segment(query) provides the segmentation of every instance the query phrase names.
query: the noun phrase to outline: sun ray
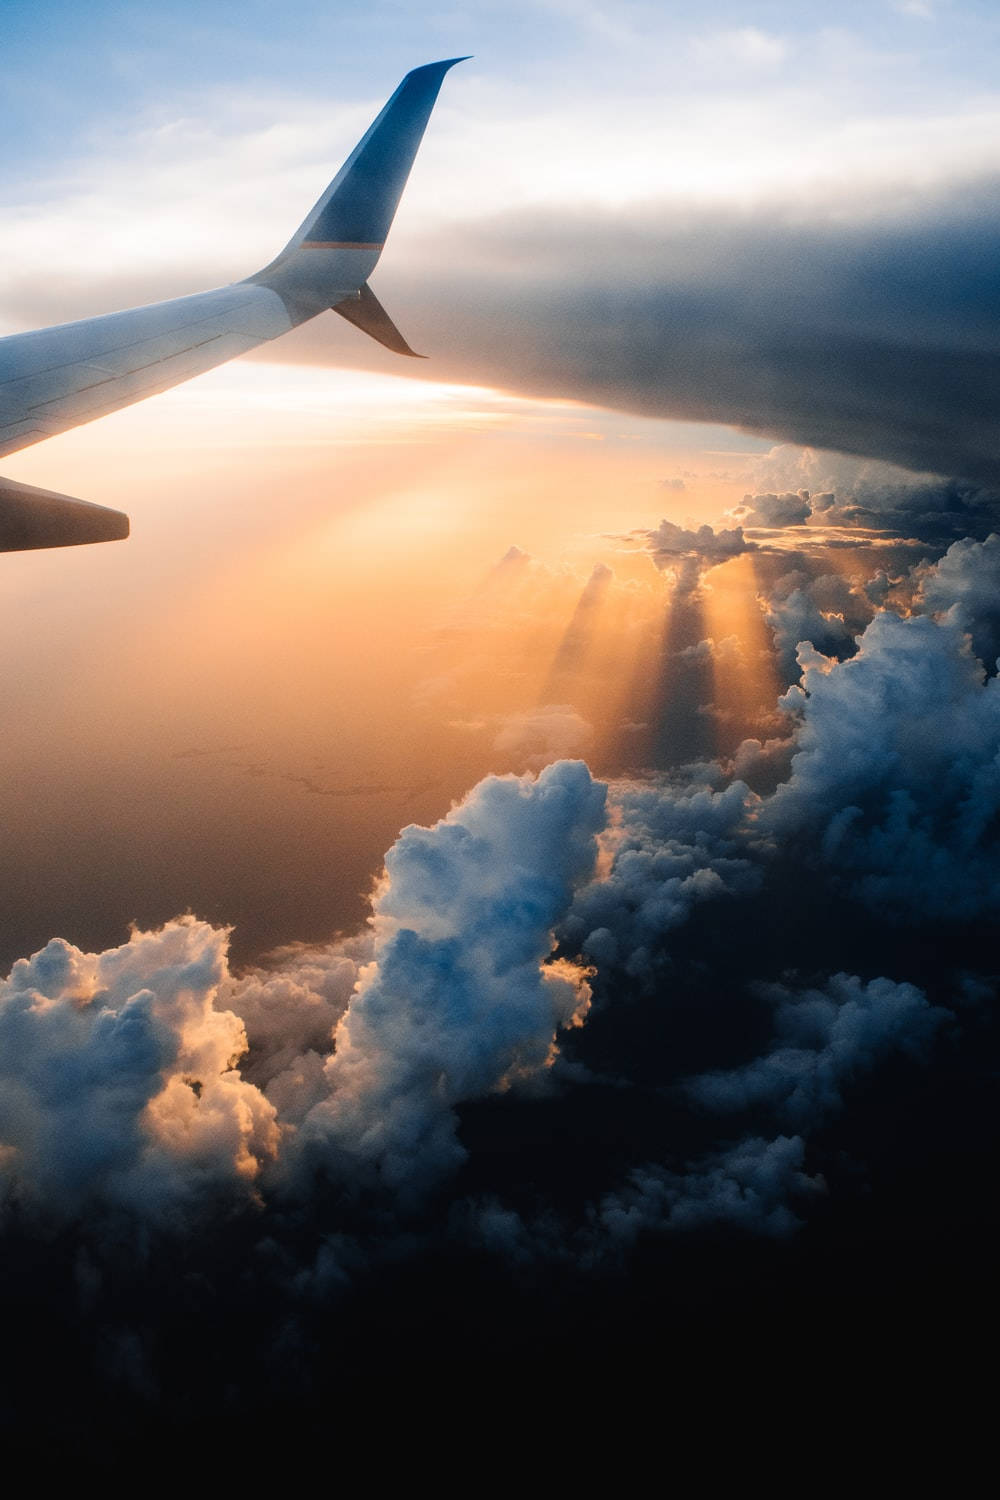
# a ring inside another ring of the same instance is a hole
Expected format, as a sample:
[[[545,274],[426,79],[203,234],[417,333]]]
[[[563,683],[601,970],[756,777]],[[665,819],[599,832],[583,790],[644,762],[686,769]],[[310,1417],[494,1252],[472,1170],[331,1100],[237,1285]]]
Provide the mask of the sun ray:
[[[582,590],[570,620],[557,647],[539,699],[540,704],[561,701],[576,689],[592,655],[596,636],[600,629],[609,587],[613,578],[613,572],[604,563],[597,563]]]
[[[708,634],[713,642],[711,660],[714,682],[714,703],[720,749],[729,753],[742,739],[759,734],[762,717],[772,712],[780,689],[772,643],[756,597],[762,585],[759,553],[744,553],[713,570],[704,590],[704,608]]]

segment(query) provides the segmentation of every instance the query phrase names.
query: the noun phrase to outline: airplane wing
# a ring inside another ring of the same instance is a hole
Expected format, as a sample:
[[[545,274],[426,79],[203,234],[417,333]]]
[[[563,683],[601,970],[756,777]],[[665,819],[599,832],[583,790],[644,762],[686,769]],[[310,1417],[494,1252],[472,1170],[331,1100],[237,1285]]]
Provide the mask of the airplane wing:
[[[425,65],[408,73],[284,250],[263,270],[239,283],[196,295],[0,339],[0,456],[14,452],[176,385],[278,336],[330,308],[397,353],[414,355],[366,283],[377,263],[445,73],[462,57]],[[127,517],[65,497],[0,480],[0,551],[73,544],[127,535]],[[40,506],[38,525],[28,524],[33,502]]]

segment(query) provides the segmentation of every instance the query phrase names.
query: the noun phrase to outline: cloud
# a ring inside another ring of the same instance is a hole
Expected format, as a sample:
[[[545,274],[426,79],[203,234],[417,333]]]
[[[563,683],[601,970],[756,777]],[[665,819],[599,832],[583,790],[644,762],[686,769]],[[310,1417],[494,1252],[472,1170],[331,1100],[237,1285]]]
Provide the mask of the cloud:
[[[804,524],[812,513],[809,491],[746,494],[740,507],[733,513],[748,526],[781,527]]]
[[[928,541],[944,543],[968,532],[985,534],[1000,508],[1000,490],[936,473],[911,473],[894,463],[784,444],[776,447],[755,465],[758,483],[799,485],[797,493],[807,517],[828,526],[895,531],[901,537],[917,536]],[[744,496],[744,506],[753,506],[762,496]],[[741,507],[733,513],[746,521]],[[792,499],[788,493],[778,499]]]
[[[995,671],[1000,650],[1000,536],[992,532],[981,544],[968,537],[953,543],[935,565],[923,564],[914,570],[916,585],[912,606],[969,633],[975,653],[991,673]]]
[[[553,929],[569,907],[574,887],[590,875],[605,814],[605,789],[580,762],[563,761],[533,778],[489,777],[434,828],[406,828],[388,854],[368,932],[319,950],[292,949],[276,955],[270,967],[235,979],[228,973],[228,932],[185,917],[102,954],[86,954],[57,938],[31,960],[19,960],[0,989],[0,1181],[6,1201],[50,1219],[72,1218],[88,1208],[127,1210],[141,1220],[165,1222],[227,1196],[248,1201],[265,1178],[274,1187],[294,1180],[302,1161],[341,1179],[379,1181],[405,1197],[456,1165],[464,1153],[456,1140],[456,1104],[545,1072],[553,1059],[558,1029],[578,1023],[590,1000],[585,969],[553,956]]]
[[[325,1091],[323,1064],[332,1051],[335,1028],[344,1015],[363,967],[373,959],[373,937],[369,930],[326,947],[295,946],[272,953],[268,966],[250,971],[224,985],[222,995],[244,1023],[249,1047],[242,1064],[243,1075],[262,1090],[285,1122],[298,1123]]]
[[[713,567],[743,553],[757,551],[757,544],[745,538],[741,527],[716,530],[706,523],[697,528],[684,528],[664,518],[656,529],[635,531],[628,540],[638,539],[650,553],[658,571],[671,573],[676,593],[692,599],[696,598],[703,574]]]
[[[856,649],[855,634],[871,617],[872,611],[867,601],[854,594],[849,584],[838,575],[825,575],[812,579],[797,572],[781,576],[763,600],[765,621],[773,632],[780,668],[786,682],[794,682],[799,674],[797,654],[800,643],[808,643],[825,656],[841,660],[853,655]]]
[[[885,912],[962,920],[990,912],[1000,898],[1000,877],[993,842],[993,822],[1000,808],[1000,691],[995,677],[984,682],[982,670],[956,627],[923,617],[904,619],[879,611],[859,639],[857,655],[838,663],[805,646],[799,652],[803,681],[784,696],[784,706],[799,717],[791,775],[759,809],[756,827],[791,853],[805,848],[867,903]]]
[[[379,288],[415,343],[434,355],[429,367],[410,375],[580,401],[651,416],[724,423],[789,442],[855,454],[952,479],[935,504],[953,540],[957,513],[977,510],[976,487],[1000,484],[993,432],[1000,400],[1000,298],[990,272],[1000,181],[995,174],[920,190],[898,184],[848,205],[815,190],[733,208],[663,195],[618,207],[593,202],[584,182],[571,202],[512,209],[417,234],[378,271]],[[229,242],[212,216],[233,220],[233,204],[253,199],[254,243],[268,256],[259,204],[289,197],[288,158],[314,137],[299,118],[287,139],[264,130],[265,159],[281,179],[280,198],[268,193],[257,166],[248,176],[232,169],[259,153],[261,132],[216,147],[226,190],[206,193],[197,170],[185,175],[185,192],[203,193],[197,215],[188,202],[143,243],[168,246],[182,268],[173,288],[154,269],[137,257],[135,181],[157,200],[145,227],[163,217],[169,195],[165,182],[131,164],[119,199],[109,206],[103,162],[76,216],[62,205],[18,218],[6,260],[12,268],[7,319],[32,324],[63,320],[225,280],[217,246]],[[266,348],[267,359],[387,367],[388,356],[363,339],[337,340],[322,320]],[[96,265],[76,267],[73,280],[38,268],[38,244],[100,243],[102,268],[109,260],[107,224],[119,224],[119,268],[108,282]],[[200,137],[183,148],[195,155],[205,145]],[[197,221],[205,228],[193,242],[189,225]],[[828,489],[802,481],[782,487]],[[100,233],[78,229],[100,221]]]
[[[797,1227],[800,1222],[791,1204],[823,1191],[823,1183],[803,1171],[805,1150],[802,1138],[781,1136],[774,1139],[751,1138],[699,1161],[688,1163],[682,1172],[652,1165],[631,1172],[627,1187],[602,1199],[596,1218],[593,1253],[598,1259],[633,1246],[642,1234],[724,1227],[776,1237],[785,1236]]]
[[[936,1032],[949,1017],[947,1010],[929,1005],[925,995],[912,985],[879,978],[866,984],[856,977],[838,973],[822,988],[796,994],[781,984],[761,987],[775,1007],[777,1038],[768,1052],[739,1068],[702,1075],[687,1081],[686,1092],[698,1105],[722,1113],[763,1109],[797,1133],[766,1138],[757,1134],[686,1163],[683,1171],[651,1163],[630,1173],[626,1187],[603,1197],[590,1227],[590,1253],[599,1260],[633,1246],[641,1235],[724,1227],[772,1237],[785,1237],[801,1224],[796,1208],[827,1188],[823,1179],[804,1172],[807,1135],[844,1109],[843,1089],[896,1050],[924,1062]]]
[[[574,886],[590,874],[596,854],[596,835],[604,824],[606,790],[580,762],[560,762],[533,778],[490,777],[433,829],[405,829],[386,858],[386,877],[373,905],[374,953],[335,1035],[336,1050],[325,1066],[330,1096],[313,1108],[302,1125],[301,1146],[312,1165],[405,1192],[418,1188],[459,1164],[464,1154],[456,1136],[455,1105],[544,1070],[551,1060],[557,1031],[576,1022],[590,1001],[584,973],[569,965],[552,964],[553,930],[568,908]]]
[[[975,488],[1000,482],[993,435],[1000,396],[998,293],[989,278],[991,230],[999,192],[995,177],[973,185],[893,199],[893,209],[843,211],[821,201],[770,202],[742,211],[667,203],[611,211],[594,207],[502,216],[451,232],[446,282],[439,248],[428,241],[415,260],[393,273],[396,292],[442,376],[658,416],[724,423],[791,442],[854,454],[925,473],[959,476],[939,494],[934,507],[944,518],[976,508]],[[516,300],[499,268],[517,266]]]
[[[510,208],[520,197],[492,197],[477,217],[411,233],[378,273],[379,288],[415,343],[434,356],[427,368],[408,375],[585,402],[644,415],[712,422],[953,478],[935,506],[954,539],[956,513],[976,510],[975,487],[1000,484],[994,436],[1000,397],[1000,297],[990,271],[1000,188],[994,162],[990,174],[913,187],[911,159],[888,186],[848,199],[828,188],[758,198],[737,207],[699,201],[643,174],[630,204],[596,203],[598,172],[568,173],[568,201]],[[249,267],[223,267],[218,247],[230,241],[221,225],[247,221],[262,260],[271,252],[260,205],[293,201],[291,224],[323,181],[315,178],[315,106],[293,105],[288,129],[265,127],[258,100],[260,123],[233,140],[188,121],[175,140],[145,142],[109,199],[107,162],[95,163],[74,212],[61,201],[12,217],[7,230],[11,326],[59,321],[214,283]],[[388,357],[368,340],[336,339],[322,320],[266,348],[267,359],[387,367]],[[38,266],[38,245],[100,244],[100,263],[75,264],[72,278]],[[150,218],[137,217],[135,182],[142,182]],[[167,257],[179,266],[173,287],[163,281]],[[206,186],[205,156],[224,190]],[[337,159],[328,124],[321,135]],[[344,112],[333,135],[347,130]]]
[[[658,568],[664,568],[679,558],[693,557],[709,565],[726,560],[749,550],[755,550],[754,544],[746,541],[741,527],[716,531],[710,525],[703,525],[696,529],[686,529],[664,518],[656,529],[642,534]]]
[[[262,1166],[276,1155],[281,1135],[273,1106],[234,1067],[247,1046],[242,1023],[234,1013],[214,1008],[224,974],[228,933],[186,917],[156,932],[134,932],[127,944],[100,954],[87,954],[56,938],[30,960],[20,960],[0,987],[0,1182],[6,1203],[43,1218],[69,1218],[89,1207],[128,1209],[155,1222],[252,1194]]]
[[[735,782],[721,792],[702,787],[618,783],[614,788],[615,821],[604,838],[605,865],[597,878],[580,888],[559,931],[570,950],[595,963],[602,979],[621,973],[650,985],[664,959],[671,930],[684,922],[695,905],[722,895],[755,890],[760,875],[740,849],[737,836],[754,796],[743,783]]]
[[[571,704],[549,704],[537,709],[509,715],[502,720],[493,742],[494,749],[529,768],[538,768],[552,761],[580,751],[592,737],[593,728]]]
[[[694,47],[695,55],[702,63],[740,70],[773,70],[786,60],[789,53],[789,45],[785,39],[752,26],[717,31],[695,40]]]
[[[923,1060],[935,1033],[950,1013],[929,1005],[925,994],[912,985],[879,978],[865,984],[857,976],[834,974],[823,989],[811,989],[798,994],[779,984],[762,989],[775,1008],[776,1039],[769,1051],[743,1067],[693,1078],[687,1086],[692,1099],[715,1111],[747,1111],[764,1105],[783,1124],[800,1131],[812,1130],[843,1107],[842,1089],[853,1079],[870,1071],[893,1050]]]

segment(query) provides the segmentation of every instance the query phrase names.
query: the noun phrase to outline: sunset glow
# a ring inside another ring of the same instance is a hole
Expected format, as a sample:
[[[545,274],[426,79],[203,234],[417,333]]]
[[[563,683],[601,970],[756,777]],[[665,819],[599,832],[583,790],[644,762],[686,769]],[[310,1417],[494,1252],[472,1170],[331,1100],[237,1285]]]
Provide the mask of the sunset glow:
[[[211,1461],[292,1487],[314,1453],[420,1459],[511,1449],[523,1429],[557,1425],[560,1456],[604,1443],[629,1455],[639,1433],[688,1453],[765,1453],[788,1428],[821,1453],[876,1436],[943,1433],[954,1473],[983,1417],[976,1353],[991,1340],[995,1280],[1000,873],[999,20],[976,0],[684,5],[643,0],[481,0],[429,10],[391,0],[10,2],[5,6],[0,307],[0,1315],[5,1336],[0,1423],[12,1476],[65,1458],[77,1488],[93,1475],[137,1485],[165,1453],[211,1483]],[[954,1442],[942,1410],[956,1393],[967,1405]]]

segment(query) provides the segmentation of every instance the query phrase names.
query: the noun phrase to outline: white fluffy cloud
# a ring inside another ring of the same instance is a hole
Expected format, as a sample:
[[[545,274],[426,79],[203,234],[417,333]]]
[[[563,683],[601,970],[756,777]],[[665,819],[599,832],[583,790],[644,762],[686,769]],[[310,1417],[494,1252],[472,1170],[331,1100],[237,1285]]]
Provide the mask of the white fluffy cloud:
[[[374,955],[336,1032],[336,1051],[325,1066],[329,1095],[312,1109],[301,1130],[307,1161],[326,1170],[341,1163],[355,1180],[378,1180],[399,1191],[418,1189],[462,1160],[454,1106],[543,1071],[552,1057],[557,1030],[578,1020],[590,1001],[584,972],[573,965],[552,963],[553,929],[565,914],[575,886],[589,875],[595,862],[597,834],[604,824],[606,790],[580,762],[560,762],[533,778],[488,777],[436,827],[405,829],[386,859],[386,877],[374,905]]]
[[[802,684],[790,689],[783,702],[800,719],[791,777],[761,806],[757,829],[793,850],[812,849],[812,855],[845,879],[860,897],[883,910],[964,919],[995,909],[1000,897],[1000,883],[991,828],[1000,808],[1000,690],[995,677],[984,683],[982,669],[955,626],[879,612],[860,638],[857,656],[839,664],[807,647],[801,649]]]
[[[953,543],[935,565],[925,564],[914,570],[917,585],[914,597],[914,608],[936,616],[970,634],[973,650],[989,671],[995,671],[1000,653],[1000,536],[992,532],[982,543],[966,537]]]
[[[700,902],[759,891],[775,856],[821,866],[879,911],[965,919],[992,909],[1000,895],[990,830],[1000,808],[1000,688],[973,658],[959,624],[975,619],[982,571],[993,567],[993,544],[950,551],[945,568],[922,570],[919,598],[941,618],[877,613],[844,662],[801,647],[802,684],[782,699],[794,727],[791,758],[757,750],[784,780],[764,796],[707,763],[685,779],[616,783],[610,802],[583,762],[559,761],[535,776],[488,777],[433,828],[405,828],[388,854],[366,931],[322,949],[286,949],[263,968],[234,979],[226,967],[227,933],[186,917],[102,954],[86,954],[59,940],[15,968],[0,989],[0,1171],[7,1199],[59,1219],[97,1204],[161,1222],[219,1197],[247,1202],[268,1192],[307,1193],[317,1173],[346,1188],[385,1188],[398,1204],[416,1203],[463,1160],[457,1106],[547,1074],[562,1029],[580,1023],[590,1002],[591,964],[609,997],[623,975],[670,1003],[662,983],[671,934]],[[778,1234],[794,1224],[796,1196],[812,1191],[800,1138],[841,1104],[846,1085],[893,1050],[920,1054],[943,1020],[918,989],[889,980],[838,976],[801,997],[774,988],[777,1040],[752,1062],[691,1081],[687,1096],[720,1111],[766,1108],[786,1135],[722,1145],[687,1166],[650,1163],[593,1209],[606,1243],[624,1244],[643,1228],[731,1222]],[[805,583],[812,608],[842,604],[843,581],[831,574]],[[498,1244],[507,1209],[498,1204],[489,1221]]]
[[[86,954],[59,939],[15,967],[0,989],[0,1184],[6,1197],[46,1216],[70,1217],[96,1204],[156,1221],[224,1194],[256,1194],[265,1165],[272,1185],[296,1181],[303,1158],[329,1174],[383,1183],[405,1197],[460,1161],[454,1105],[543,1073],[554,1057],[558,1030],[579,1022],[590,1000],[585,969],[553,958],[553,930],[593,867],[607,793],[581,762],[560,762],[536,777],[490,777],[434,828],[406,828],[388,854],[368,933],[326,949],[286,951],[265,969],[234,980],[227,968],[228,932],[185,917],[102,954]]]
[[[100,954],[87,954],[56,938],[30,960],[19,961],[0,989],[0,1176],[7,1201],[57,1219],[89,1205],[126,1206],[156,1220],[226,1192],[245,1197],[253,1188],[261,1167],[278,1149],[280,1133],[273,1107],[234,1067],[247,1045],[242,1023],[232,1011],[216,1009],[215,1001],[226,970],[227,932],[183,917],[157,932],[135,932],[126,944]]]

